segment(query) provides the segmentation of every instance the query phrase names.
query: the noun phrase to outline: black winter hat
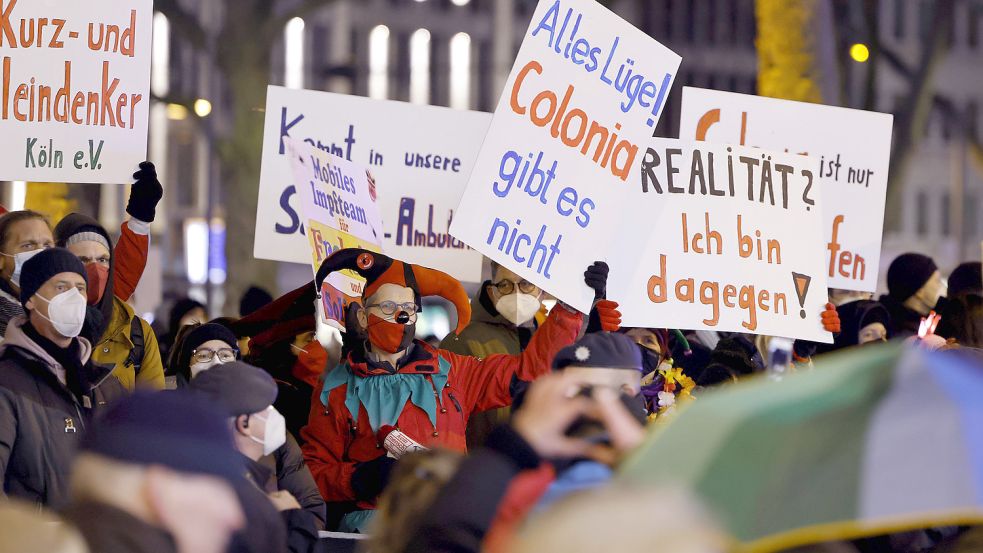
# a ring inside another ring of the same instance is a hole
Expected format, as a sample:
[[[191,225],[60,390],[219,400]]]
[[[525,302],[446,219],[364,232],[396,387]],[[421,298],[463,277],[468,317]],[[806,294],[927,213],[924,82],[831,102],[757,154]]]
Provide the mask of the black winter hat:
[[[968,262],[960,265],[951,273],[948,279],[948,296],[956,296],[966,294],[970,294],[983,295],[983,273],[980,262]]]
[[[553,362],[553,370],[560,370],[570,367],[608,368],[627,369],[641,371],[642,367],[641,353],[636,343],[630,338],[620,333],[602,332],[585,335],[581,340],[559,351]]]
[[[897,257],[890,265],[887,278],[889,294],[892,298],[902,303],[911,297],[928,282],[932,275],[938,270],[934,260],[924,255],[916,253],[906,253]]]
[[[278,390],[276,383],[268,373],[261,369],[239,361],[216,366],[201,373],[189,383],[189,388],[198,392],[224,410],[227,415],[234,417],[245,414],[253,414],[264,410],[275,402]]]
[[[242,478],[244,467],[240,456],[234,447],[230,430],[223,412],[201,399],[183,391],[154,392],[138,392],[115,403],[93,424],[81,442],[81,450],[104,456],[124,463],[140,465],[161,465],[183,473],[215,475],[234,482]]]
[[[222,325],[214,323],[206,323],[193,328],[187,335],[183,343],[183,346],[189,354],[204,343],[213,340],[219,340],[228,344],[232,347],[236,347],[237,343],[235,335],[226,327]]]
[[[26,308],[26,304],[48,280],[58,274],[68,272],[78,274],[87,280],[87,274],[84,266],[80,260],[68,250],[61,248],[51,248],[42,251],[24,263],[21,273],[20,280],[21,291],[20,296],[21,304]]]
[[[271,294],[261,288],[252,285],[243,295],[239,305],[240,317],[245,317],[250,315],[269,304],[274,300]]]

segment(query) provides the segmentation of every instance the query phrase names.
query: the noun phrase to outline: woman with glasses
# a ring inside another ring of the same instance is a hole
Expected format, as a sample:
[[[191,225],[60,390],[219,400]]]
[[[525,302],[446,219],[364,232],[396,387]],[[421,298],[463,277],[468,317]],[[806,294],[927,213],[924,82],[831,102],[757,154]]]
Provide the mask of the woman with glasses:
[[[180,333],[173,349],[167,373],[176,377],[178,387],[183,387],[200,373],[217,365],[229,363],[240,359],[240,354],[235,336],[231,330],[219,324],[212,323],[184,327]]]

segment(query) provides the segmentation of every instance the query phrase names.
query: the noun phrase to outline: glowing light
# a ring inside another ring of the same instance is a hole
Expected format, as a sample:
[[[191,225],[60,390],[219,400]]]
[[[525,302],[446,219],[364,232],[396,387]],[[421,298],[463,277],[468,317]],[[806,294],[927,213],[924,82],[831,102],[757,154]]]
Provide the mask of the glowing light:
[[[209,100],[203,99],[197,99],[194,104],[194,110],[196,114],[200,117],[207,117],[211,113],[212,109],[212,105]]]
[[[469,4],[471,0],[451,0],[452,3],[457,6],[465,6]]]
[[[180,104],[173,104],[167,104],[167,115],[168,119],[173,120],[182,120],[186,119],[188,115],[188,111],[186,107]]]
[[[158,96],[166,96],[169,92],[169,36],[170,32],[168,18],[160,12],[155,12],[153,19],[153,36],[151,82],[151,90]]]
[[[864,44],[860,43],[856,43],[851,46],[850,51],[850,55],[853,60],[857,62],[862,63],[868,61],[870,55],[869,48]]]
[[[25,209],[27,183],[24,181],[13,181],[12,184],[11,205],[9,207],[9,211],[17,211]]]
[[[302,89],[304,85],[304,35],[305,23],[303,19],[296,17],[288,22],[285,28],[285,87],[293,89]]]
[[[430,45],[431,37],[429,31],[425,29],[418,29],[411,35],[410,42],[410,102],[418,104],[428,104],[430,100]]]
[[[388,99],[389,42],[390,30],[386,25],[378,25],[369,32],[369,74],[368,89],[369,97],[375,99]]]
[[[458,109],[470,109],[471,81],[471,37],[466,33],[461,32],[454,35],[450,42],[450,107]]]

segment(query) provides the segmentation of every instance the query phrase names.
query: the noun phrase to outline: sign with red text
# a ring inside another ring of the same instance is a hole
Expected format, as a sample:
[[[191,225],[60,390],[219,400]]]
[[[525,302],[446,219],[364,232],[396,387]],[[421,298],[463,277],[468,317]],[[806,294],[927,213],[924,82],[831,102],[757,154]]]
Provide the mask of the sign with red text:
[[[97,2],[71,2],[63,0],[7,0],[0,3],[0,102],[0,180],[47,182],[128,183],[147,153],[153,5],[152,0],[101,0]]]
[[[822,249],[827,260],[826,275],[832,288],[874,292],[877,287],[893,121],[893,115],[836,107],[687,87],[683,91],[680,138],[759,147],[815,157],[819,162],[819,180],[824,202],[824,241]]]
[[[587,312],[594,294],[583,282],[584,269],[594,261],[603,258],[613,236],[613,226],[620,221],[619,204],[626,191],[634,186],[646,141],[652,136],[682,58],[592,0],[540,0],[523,41],[451,229],[451,234],[572,306]]]
[[[307,264],[310,255],[298,201],[298,192],[286,155],[286,140],[292,138],[369,168],[376,180],[383,223],[382,243],[387,254],[404,261],[444,271],[462,281],[481,282],[482,255],[449,234],[450,223],[491,119],[492,114],[314,91],[288,89],[271,85],[268,89],[254,253],[257,258]]]
[[[286,139],[286,145],[295,182],[298,186],[298,195],[309,245],[308,256],[315,275],[325,259],[339,249],[360,248],[381,253],[382,225],[374,182],[368,176],[366,169],[298,140]],[[327,318],[344,326],[344,308],[349,302],[361,298],[364,280],[350,270],[330,274],[323,284],[322,293]]]
[[[818,181],[819,159],[754,148],[667,139],[650,139],[644,146],[640,177],[633,175],[633,189],[622,204],[620,216],[624,221],[610,241],[608,297],[619,302],[624,326],[659,327],[732,331],[831,342],[833,337],[821,327],[821,315],[828,298],[823,256],[816,254],[822,243],[823,195]]]

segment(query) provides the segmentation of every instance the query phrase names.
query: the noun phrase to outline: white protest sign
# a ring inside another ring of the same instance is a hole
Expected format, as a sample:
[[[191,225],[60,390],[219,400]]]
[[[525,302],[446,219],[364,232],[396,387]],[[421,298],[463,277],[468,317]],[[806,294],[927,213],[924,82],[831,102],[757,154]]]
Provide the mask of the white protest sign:
[[[823,194],[824,216],[824,241],[822,249],[827,259],[827,278],[831,287],[850,290],[875,291],[877,287],[893,120],[893,115],[837,107],[686,87],[683,92],[680,132],[680,139],[744,145],[808,155],[819,160],[819,188]]]
[[[828,299],[823,256],[815,254],[822,243],[822,194],[817,179],[819,159],[752,148],[667,139],[650,139],[645,148],[640,184],[624,203],[623,224],[612,244],[609,296],[619,302],[625,326],[661,327],[734,331],[830,342],[832,336],[821,327],[821,314]]]
[[[309,245],[304,235],[295,185],[286,155],[285,139],[291,137],[368,168],[376,180],[383,223],[382,245],[387,254],[404,261],[444,271],[463,281],[480,282],[482,255],[448,234],[449,224],[491,119],[489,113],[455,110],[315,91],[293,90],[272,86],[268,90],[262,163],[254,254],[258,258],[299,263],[310,262]]]
[[[620,221],[619,206],[625,190],[634,186],[645,142],[651,136],[680,63],[680,57],[592,0],[542,0],[534,13],[451,229],[452,234],[570,305],[587,312],[594,297],[581,278],[586,267],[603,256],[613,237],[613,225]]]
[[[301,208],[308,241],[308,259],[315,275],[323,261],[337,250],[347,248],[360,248],[381,253],[382,225],[374,185],[367,177],[365,168],[300,141],[287,138],[285,142]],[[361,298],[364,279],[349,271],[331,273],[325,281],[322,290],[326,317],[344,325],[344,308],[348,303]]]
[[[152,0],[101,0],[97,2],[73,2],[62,0],[9,0],[0,2],[0,60],[3,64],[0,90],[0,180],[47,182],[129,183],[139,163],[146,159],[147,149],[153,6]]]

